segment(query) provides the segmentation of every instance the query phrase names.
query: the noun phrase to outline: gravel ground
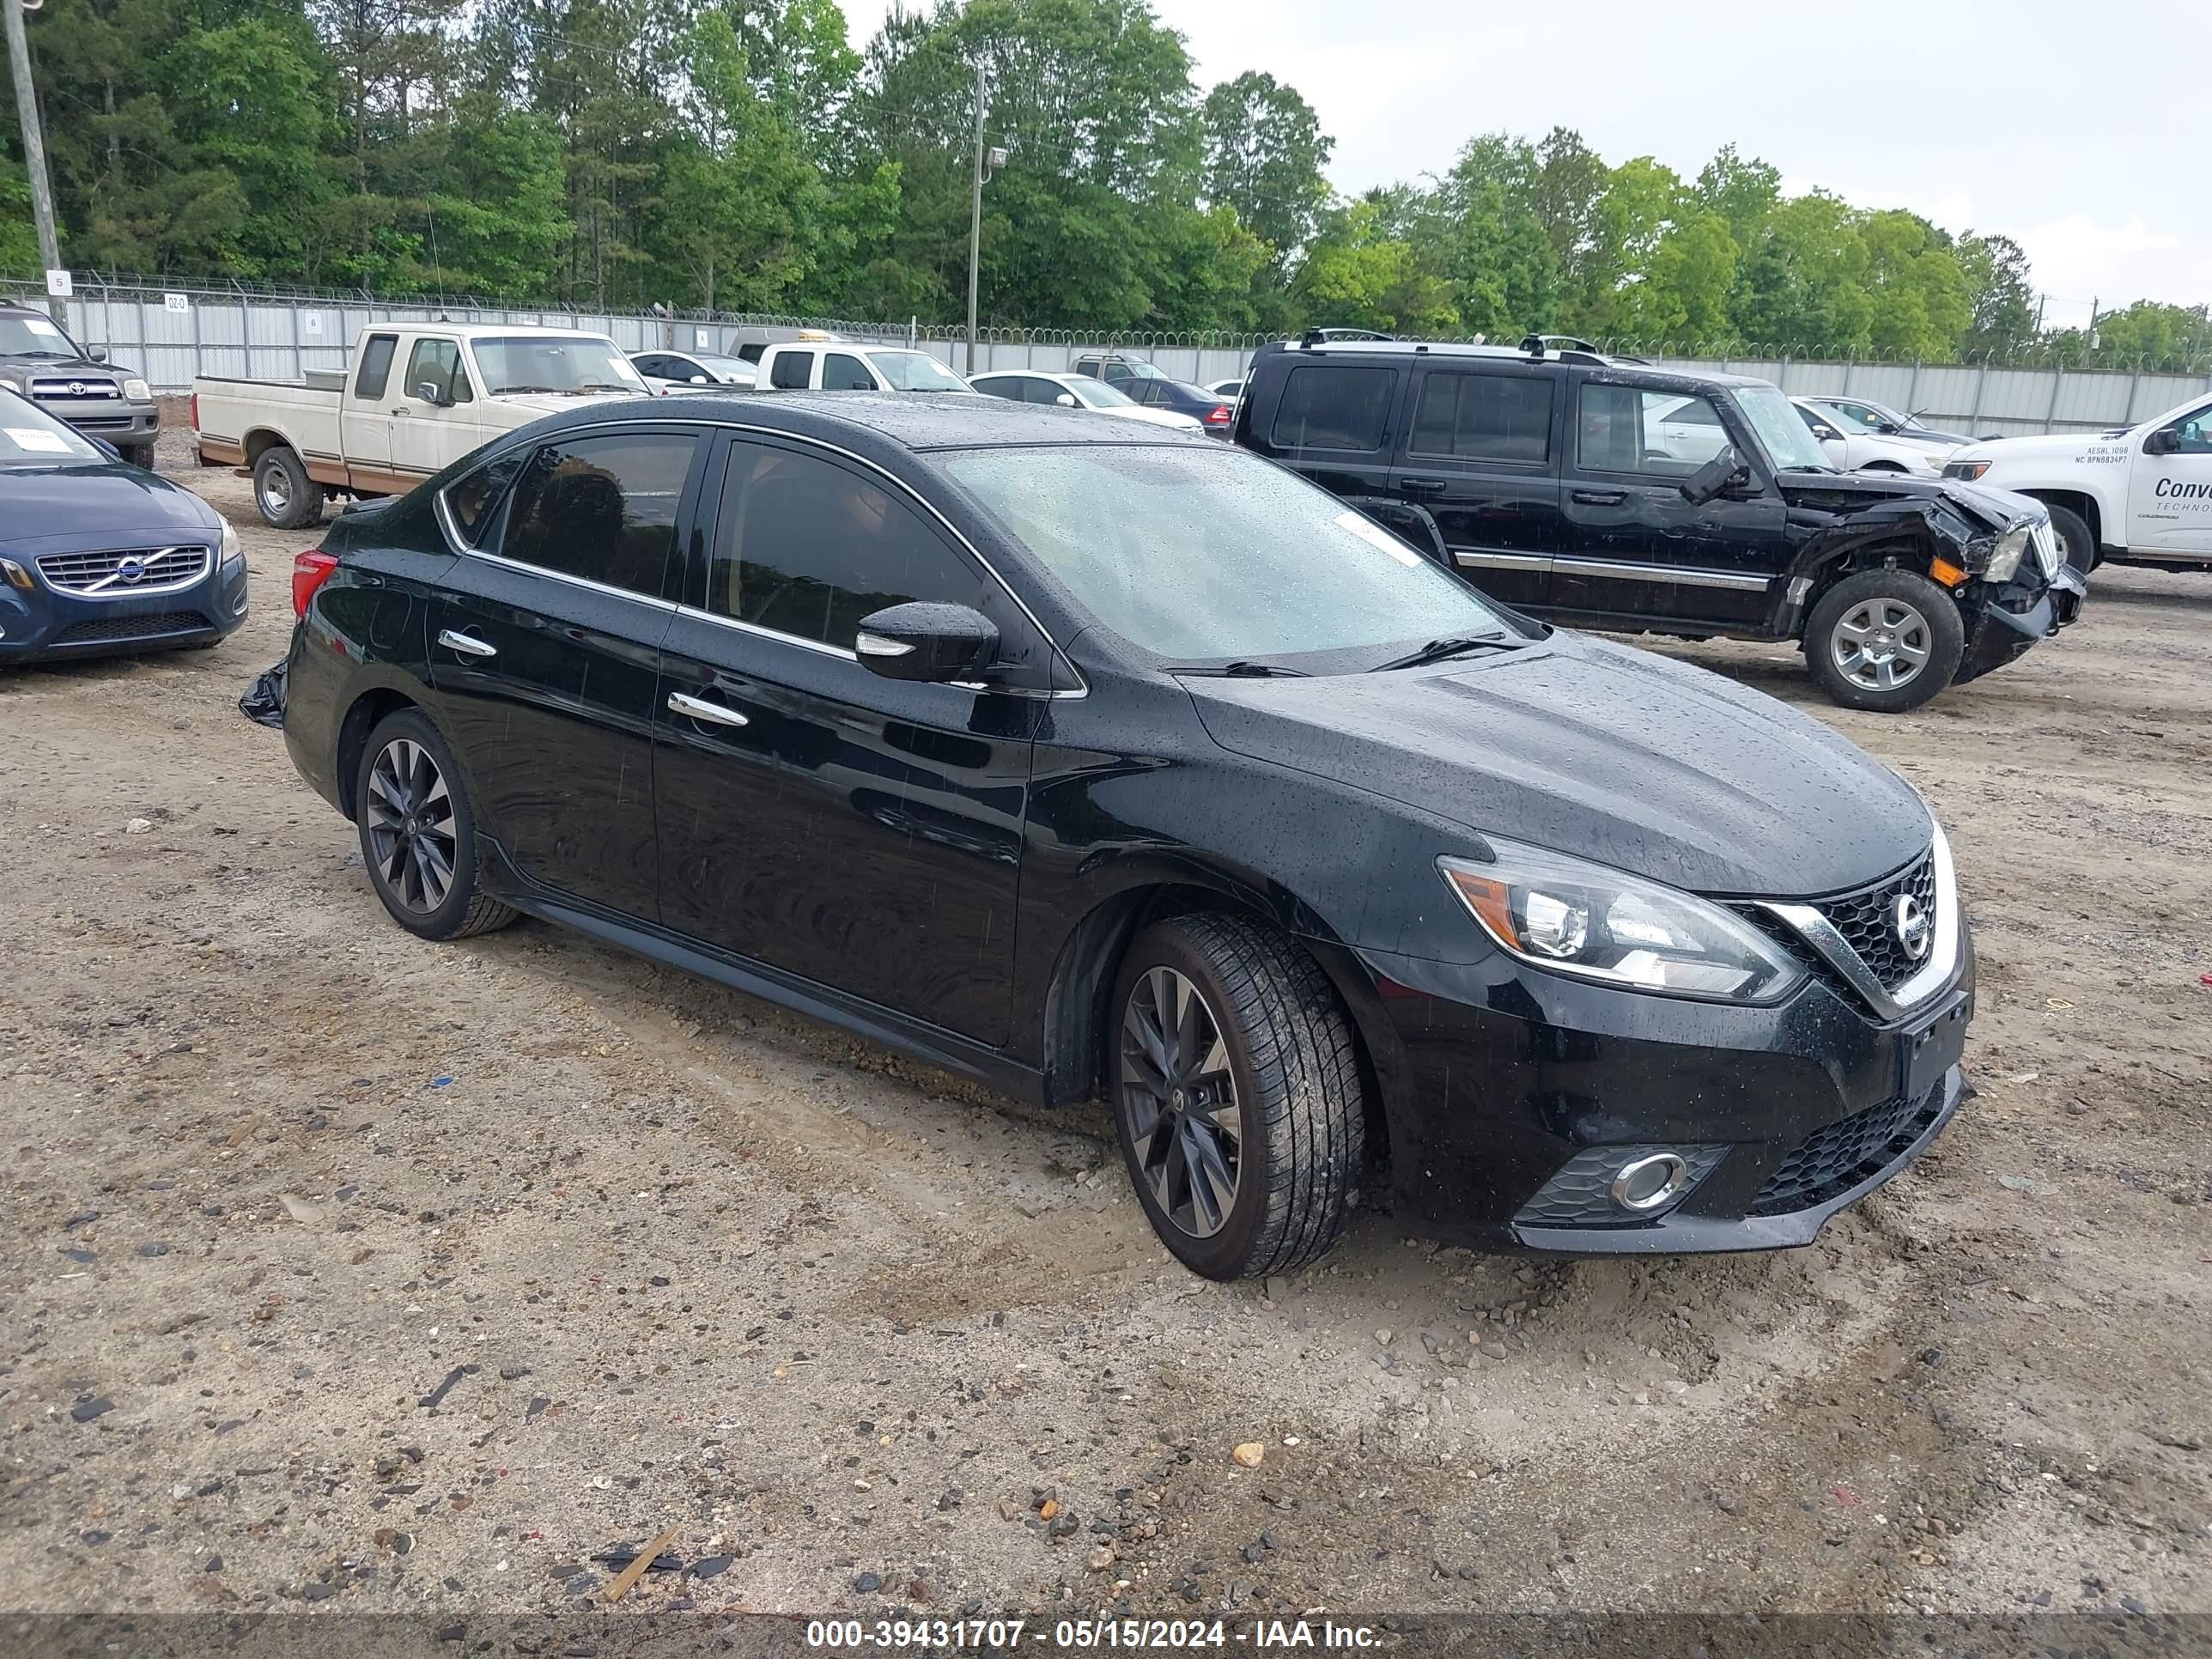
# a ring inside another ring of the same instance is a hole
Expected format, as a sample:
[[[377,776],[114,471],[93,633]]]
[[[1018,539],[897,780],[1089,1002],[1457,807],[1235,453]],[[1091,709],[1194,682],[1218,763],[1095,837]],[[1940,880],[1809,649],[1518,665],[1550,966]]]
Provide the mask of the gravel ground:
[[[1984,991],[1967,1059],[1981,1090],[1928,1160],[1800,1251],[1756,1258],[1538,1264],[1443,1249],[1370,1216],[1321,1270],[1263,1286],[1218,1287],[1179,1272],[1152,1240],[1098,1113],[1032,1114],[730,993],[535,923],[453,946],[422,945],[383,919],[349,828],[295,779],[278,737],[238,715],[235,697],[285,647],[289,557],[310,538],[261,529],[240,479],[182,472],[246,531],[257,605],[245,629],[216,651],[23,672],[0,680],[0,823],[7,950],[0,963],[0,1613],[372,1608],[483,1622],[572,1604],[612,1578],[594,1554],[661,1535],[687,1571],[648,1573],[620,1609],[1230,1612],[1536,1610],[2212,1611],[2212,1085],[2206,824],[2212,798],[2212,578],[2101,572],[2083,624],[2014,667],[1900,719],[1829,708],[1781,647],[1668,647],[1813,709],[1912,776],[1950,826],[1978,934]]]

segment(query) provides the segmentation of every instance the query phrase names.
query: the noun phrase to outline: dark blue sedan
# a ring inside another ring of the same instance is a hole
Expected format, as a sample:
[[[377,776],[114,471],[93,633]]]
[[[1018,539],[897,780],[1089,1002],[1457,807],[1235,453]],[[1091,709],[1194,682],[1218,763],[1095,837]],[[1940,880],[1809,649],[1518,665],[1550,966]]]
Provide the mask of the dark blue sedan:
[[[12,392],[0,392],[0,665],[35,659],[104,655],[216,643],[242,623],[247,610],[247,571],[238,535],[224,519],[197,495],[150,471],[131,465]]]

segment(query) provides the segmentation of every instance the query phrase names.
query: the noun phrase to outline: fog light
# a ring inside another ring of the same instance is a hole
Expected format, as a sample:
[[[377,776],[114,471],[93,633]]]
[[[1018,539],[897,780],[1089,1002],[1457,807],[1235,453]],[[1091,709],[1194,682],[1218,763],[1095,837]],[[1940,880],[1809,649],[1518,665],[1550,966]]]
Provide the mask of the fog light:
[[[1688,1170],[1684,1159],[1672,1152],[1642,1156],[1620,1167],[1608,1189],[1613,1202],[1622,1209],[1639,1213],[1660,1207],[1679,1195],[1687,1181]]]

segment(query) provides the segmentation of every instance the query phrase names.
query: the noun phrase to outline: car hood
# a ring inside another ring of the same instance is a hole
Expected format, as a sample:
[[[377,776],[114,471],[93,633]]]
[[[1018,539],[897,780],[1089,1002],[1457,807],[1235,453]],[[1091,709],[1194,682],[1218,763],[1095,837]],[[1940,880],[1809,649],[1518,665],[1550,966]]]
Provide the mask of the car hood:
[[[61,359],[0,355],[0,369],[18,376],[32,374],[82,380],[97,379],[118,382],[125,376],[112,365],[82,357]]]
[[[1194,416],[1167,410],[1140,406],[1133,408],[1116,408],[1103,411],[1116,416],[1185,432],[1204,432],[1203,422]]]
[[[0,550],[21,549],[42,552],[122,544],[118,538],[152,541],[162,537],[185,535],[203,538],[220,534],[220,518],[198,495],[151,472],[104,460],[76,462],[48,467],[0,466],[0,497],[8,506],[4,521],[0,523]]]
[[[2042,511],[2040,504],[2007,490],[1945,477],[1920,477],[1887,472],[1815,473],[1797,471],[1780,475],[1785,498],[1812,497],[1832,512],[1839,507],[1838,497],[1851,498],[1850,507],[1885,500],[1940,500],[1997,530]]]
[[[1930,816],[1911,787],[1856,745],[1784,703],[1705,671],[1624,646],[1560,631],[1541,644],[1431,668],[1297,679],[1186,678],[1207,733],[1227,750],[1331,779],[1488,833],[1595,861],[1692,891],[1727,896],[1810,896],[1873,883],[1924,852],[1930,840]]]
[[[632,392],[597,392],[575,394],[510,394],[498,398],[495,401],[538,415],[555,413],[597,403],[628,400],[653,395],[645,388]]]
[[[2000,464],[2048,459],[2080,460],[2088,447],[2110,445],[2125,438],[2130,429],[2118,429],[2100,433],[2076,433],[2013,437],[1977,441],[1949,452],[1945,458],[1947,464],[1965,460],[1990,460]]]

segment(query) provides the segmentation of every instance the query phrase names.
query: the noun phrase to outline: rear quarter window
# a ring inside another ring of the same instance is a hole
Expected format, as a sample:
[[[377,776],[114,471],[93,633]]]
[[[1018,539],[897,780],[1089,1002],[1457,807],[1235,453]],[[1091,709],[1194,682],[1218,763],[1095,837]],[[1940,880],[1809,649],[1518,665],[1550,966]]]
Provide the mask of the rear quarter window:
[[[1283,389],[1269,435],[1272,445],[1283,449],[1370,452],[1381,449],[1398,378],[1395,368],[1323,364],[1299,366],[1291,371]]]
[[[809,349],[778,352],[771,362],[769,379],[772,386],[780,389],[806,389],[811,379],[814,354]]]

